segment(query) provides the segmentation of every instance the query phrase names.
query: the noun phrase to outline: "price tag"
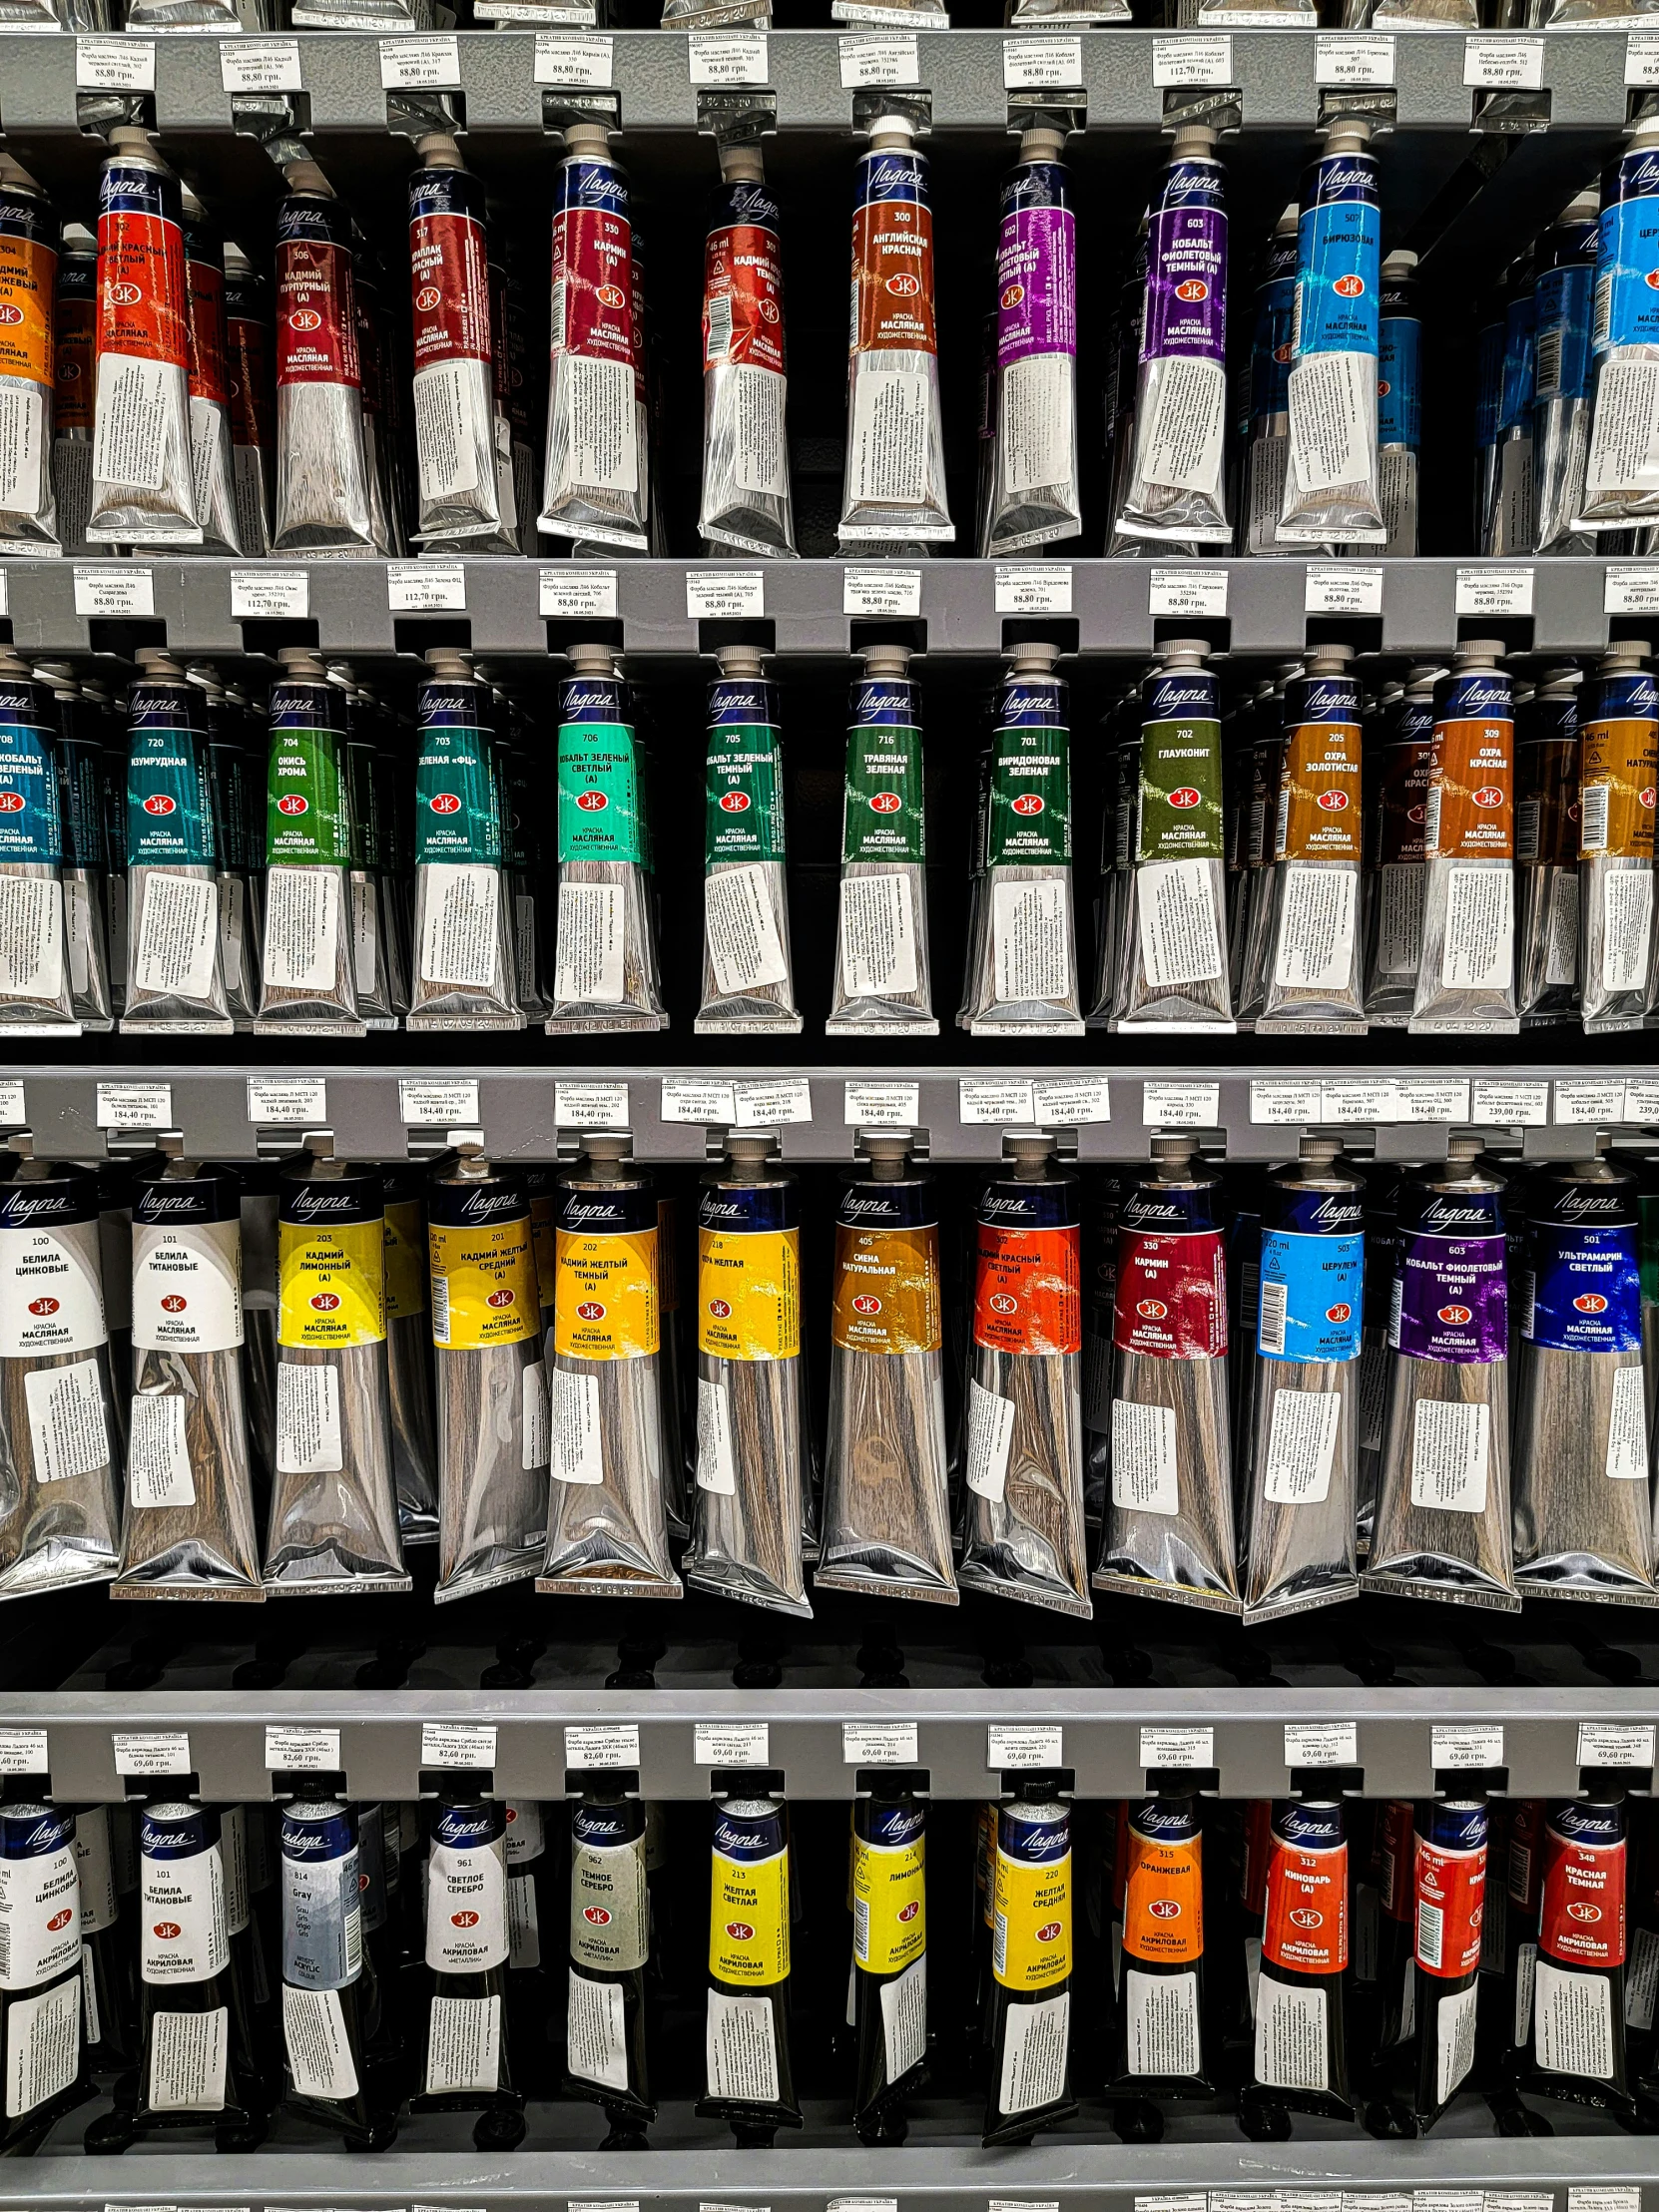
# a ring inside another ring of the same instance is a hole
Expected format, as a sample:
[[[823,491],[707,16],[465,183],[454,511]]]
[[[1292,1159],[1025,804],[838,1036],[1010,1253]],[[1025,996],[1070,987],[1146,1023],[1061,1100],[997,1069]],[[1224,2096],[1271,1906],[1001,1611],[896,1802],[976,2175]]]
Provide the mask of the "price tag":
[[[119,1776],[165,1776],[190,1774],[192,1766],[188,1734],[181,1732],[118,1732],[113,1737],[115,1767]]]
[[[379,39],[380,81],[383,89],[428,88],[460,88],[458,38],[454,34],[401,35]]]
[[[101,1082],[97,1084],[96,1126],[106,1129],[133,1130],[170,1128],[173,1124],[171,1083]]]
[[[1392,36],[1320,35],[1316,35],[1316,84],[1321,87],[1360,86],[1391,87],[1395,81],[1395,42]]]
[[[1279,2190],[1223,2190],[1209,2191],[1209,2212],[1281,2212]],[[1400,2204],[1392,2208],[1392,2212],[1410,2212],[1408,2197],[1401,2200]]]
[[[268,1724],[265,1729],[265,1767],[268,1772],[341,1772],[340,1731],[336,1728],[309,1728]]]
[[[919,1120],[919,1084],[887,1081],[847,1081],[843,1094],[843,1126],[864,1129],[914,1128]]]
[[[921,609],[921,572],[916,569],[849,566],[843,569],[843,614],[857,616],[919,616]],[[842,39],[843,50],[849,42]]]
[[[1627,36],[1623,82],[1627,87],[1659,85],[1659,32],[1632,32]]]
[[[567,1725],[564,1729],[565,1766],[572,1769],[637,1769],[640,1764],[640,1742],[638,1724]]]
[[[918,1758],[917,1725],[914,1721],[846,1722],[841,1723],[843,1765],[914,1765]]]
[[[1358,1765],[1357,1722],[1284,1724],[1284,1757],[1287,1768],[1328,1767],[1353,1767]]]
[[[327,1125],[326,1083],[324,1078],[300,1078],[288,1079],[253,1077],[246,1082],[247,1116],[252,1125],[277,1128],[316,1129]]]
[[[761,1129],[812,1123],[813,1113],[810,1079],[803,1077],[771,1079],[761,1078],[734,1082],[735,1127]]]
[[[1503,1728],[1497,1725],[1432,1724],[1431,1729],[1431,1762],[1435,1771],[1497,1768],[1504,1765]]]
[[[1005,89],[1079,87],[1084,83],[1081,39],[1074,36],[1057,36],[1040,32],[1003,41],[1003,82]]]
[[[1457,615],[1527,616],[1533,612],[1533,570],[1528,567],[1483,568],[1459,567],[1456,572],[1455,609]]]
[[[1625,1087],[1625,1118],[1630,1122],[1649,1123],[1659,1120],[1659,1082],[1637,1078],[1627,1080]]]
[[[220,43],[220,65],[222,88],[228,92],[246,92],[302,90],[299,42],[292,38],[240,38]]]
[[[1214,1767],[1213,1727],[1174,1727],[1142,1726],[1139,1731],[1139,1757],[1142,1770],[1207,1769]]]
[[[577,619],[595,618],[614,619],[617,614],[617,576],[615,570],[561,566],[554,568],[542,567],[539,577],[539,612],[542,617]]]
[[[1345,564],[1310,564],[1305,573],[1305,612],[1371,615],[1382,612],[1383,568]],[[1386,42],[1391,50],[1392,40]]]
[[[1072,607],[1072,570],[1070,564],[1042,562],[1023,564],[995,564],[994,609],[998,614],[1070,614]]]
[[[1320,1086],[1320,1121],[1343,1126],[1371,1126],[1390,1123],[1396,1119],[1396,1090],[1392,1079],[1361,1078],[1323,1082]]]
[[[1544,54],[1544,39],[1503,34],[1489,37],[1473,36],[1465,38],[1462,81],[1465,87],[1503,89],[1536,89],[1541,86]]]
[[[1628,1724],[1580,1722],[1577,1733],[1577,1764],[1582,1768],[1651,1769],[1655,1763],[1655,1727],[1651,1724]]]
[[[1149,612],[1154,616],[1226,616],[1228,601],[1228,572],[1221,568],[1153,567],[1149,571]]]
[[[1250,1084],[1250,1118],[1253,1125],[1300,1125],[1316,1123],[1321,1119],[1321,1085],[1316,1081],[1283,1079],[1253,1079]]]
[[[48,1733],[43,1729],[8,1727],[0,1730],[0,1774],[23,1775],[44,1774],[48,1772]]]
[[[959,1122],[964,1126],[1000,1126],[1029,1125],[1034,1118],[1033,1089],[1031,1081],[973,1078],[961,1078],[959,1082]]]
[[[0,1127],[25,1126],[27,1121],[23,1083],[18,1080],[0,1080]]]
[[[1412,2212],[1483,2212],[1484,2192],[1477,2189],[1430,2188],[1412,2188],[1411,2197]]]
[[[730,570],[721,566],[709,571],[687,569],[685,583],[687,616],[692,619],[729,620],[763,617],[765,612],[764,574],[759,570]]]
[[[388,612],[464,611],[466,606],[465,572],[460,563],[412,562],[388,562],[386,570]]]
[[[918,42],[914,35],[897,34],[846,35],[839,38],[839,80],[843,90],[882,85],[915,86],[919,84]]]
[[[231,611],[233,619],[307,619],[309,614],[308,577],[304,572],[268,571],[264,569],[232,569],[231,574]]]
[[[1056,1767],[1063,1764],[1063,1729],[1057,1725],[1020,1725],[991,1723],[987,1727],[986,1768],[993,1773],[1025,1768]]]
[[[1137,2193],[1134,2198],[1134,2212],[1207,2212],[1209,2193],[1202,2191],[1190,2191],[1170,2194],[1142,2195]]]
[[[497,1730],[494,1725],[423,1722],[421,1726],[420,1764],[423,1769],[476,1771],[481,1772],[493,1770],[496,1760]]]
[[[1153,82],[1155,88],[1201,85],[1231,86],[1233,80],[1232,39],[1224,35],[1189,35],[1178,38],[1153,38]]]
[[[1400,1122],[1429,1123],[1467,1122],[1470,1117],[1470,1085],[1467,1079],[1401,1078],[1395,1082],[1396,1117]]]
[[[401,1077],[398,1081],[400,1118],[404,1126],[452,1128],[476,1123],[479,1119],[478,1084],[476,1080],[437,1082]]]
[[[1110,1122],[1109,1078],[1100,1077],[1035,1079],[1032,1085],[1033,1118],[1038,1125],[1050,1129],[1076,1128]]]
[[[690,32],[688,62],[690,83],[694,86],[766,85],[769,74],[767,33],[755,31],[731,32]]]
[[[562,1128],[624,1130],[630,1127],[629,1085],[624,1081],[596,1083],[555,1083],[555,1125]]]
[[[1641,2190],[1637,2187],[1607,2187],[1582,2186],[1567,2188],[1568,2212],[1641,2212]]]
[[[540,32],[535,35],[534,80],[538,85],[571,86],[589,89],[610,89],[614,83],[613,40],[609,35],[597,35]],[[546,572],[542,572],[545,590]]]
[[[98,91],[155,91],[155,42],[118,37],[79,37],[76,48],[76,88]]]
[[[1193,1128],[1209,1129],[1219,1126],[1219,1082],[1146,1081],[1142,1090],[1142,1127],[1156,1129]]]
[[[703,1766],[745,1768],[764,1768],[770,1764],[768,1724],[764,1722],[694,1723],[694,1763]]]
[[[733,1082],[693,1078],[663,1078],[661,1084],[660,1119],[665,1123],[676,1123],[733,1126],[737,1120]]]
[[[0,567],[0,614],[6,614],[10,612],[9,603],[9,577],[4,569]]]
[[[1620,1078],[1560,1079],[1555,1081],[1553,1120],[1558,1125],[1601,1126],[1622,1121],[1625,1116],[1625,1084]]]
[[[1630,566],[1613,564],[1604,571],[1604,611],[1608,613],[1650,613],[1659,611],[1659,565]]]
[[[1476,1078],[1471,1080],[1471,1106],[1469,1118],[1473,1125],[1507,1127],[1543,1126],[1548,1118],[1549,1083],[1545,1081]]]
[[[125,565],[118,567],[74,567],[74,602],[76,614],[90,617],[155,616],[153,576],[148,568]]]
[[[897,2212],[897,2200],[888,2198],[862,2197],[832,2197],[828,2201],[827,2212]]]
[[[1392,2192],[1384,2191],[1350,2191],[1343,2192],[1343,2212],[1412,2212],[1411,2192],[1407,2191]]]

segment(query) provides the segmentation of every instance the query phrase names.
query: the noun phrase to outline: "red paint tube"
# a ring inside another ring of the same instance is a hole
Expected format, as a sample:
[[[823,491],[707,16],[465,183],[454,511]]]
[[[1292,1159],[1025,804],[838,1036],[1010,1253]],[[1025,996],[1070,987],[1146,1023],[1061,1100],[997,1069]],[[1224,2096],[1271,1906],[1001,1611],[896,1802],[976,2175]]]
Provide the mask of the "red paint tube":
[[[1522,1991],[1530,1980],[1529,2037],[1523,2060],[1522,2086],[1534,2093],[1621,2111],[1630,2109],[1625,2044],[1626,1891],[1627,1871],[1626,1804],[1622,1794],[1552,1804],[1542,1830],[1542,1864],[1537,1948],[1530,1974],[1521,1973]]]
[[[1253,2081],[1256,2092],[1294,2109],[1346,2118],[1351,2115],[1345,2021],[1349,1961],[1348,1853],[1341,1800],[1289,1801],[1275,1806],[1265,1894],[1261,1968],[1257,1988]]]

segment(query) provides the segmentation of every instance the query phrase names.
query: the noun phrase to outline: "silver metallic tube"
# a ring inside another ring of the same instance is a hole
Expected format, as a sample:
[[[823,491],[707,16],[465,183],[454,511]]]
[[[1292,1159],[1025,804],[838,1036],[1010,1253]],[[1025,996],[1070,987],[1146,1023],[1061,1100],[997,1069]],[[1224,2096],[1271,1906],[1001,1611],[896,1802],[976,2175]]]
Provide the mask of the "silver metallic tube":
[[[1513,710],[1510,676],[1500,665],[1504,650],[1501,641],[1471,640],[1458,646],[1452,670],[1435,685],[1434,732],[1424,830],[1426,872],[1421,963],[1410,1025],[1411,1033],[1513,1033],[1519,1028],[1514,950]]]
[[[1591,338],[1599,230],[1598,193],[1593,189],[1577,195],[1538,243],[1539,268],[1534,289],[1533,475],[1536,552],[1580,555],[1594,551],[1594,539],[1572,527],[1584,497],[1584,472],[1589,443],[1593,370]],[[1551,0],[1553,6],[1566,7],[1571,0]]]
[[[1624,149],[1603,171],[1592,340],[1595,380],[1583,496],[1573,527],[1595,533],[1659,519],[1659,294],[1645,281],[1652,263],[1646,247],[1659,195],[1659,115],[1640,119]]]
[[[276,492],[273,551],[279,554],[370,555],[377,551],[370,467],[367,459],[350,217],[317,165],[303,160],[284,165],[288,192],[277,212],[276,261]]]
[[[700,533],[711,544],[769,557],[793,557],[797,550],[790,478],[780,208],[767,186],[760,146],[745,144],[719,147],[722,183],[709,208],[705,241],[703,317],[704,437]]]
[[[1580,712],[1579,862],[1582,1021],[1586,1035],[1639,1027],[1654,1002],[1654,790],[1659,781],[1659,688],[1647,663],[1652,651],[1645,641],[1624,641],[1608,650],[1587,685]]]
[[[1515,853],[1516,857],[1518,1004],[1523,1028],[1574,1020],[1579,1008],[1579,976],[1581,839],[1578,821],[1580,762],[1578,668],[1544,669],[1535,684],[1517,687],[1515,698]]]
[[[1075,225],[1062,131],[1039,123],[1023,131],[1017,165],[1002,182],[996,263],[997,320],[994,433],[991,475],[980,550],[983,556],[1023,551],[1078,534],[1082,525],[1077,427]]]

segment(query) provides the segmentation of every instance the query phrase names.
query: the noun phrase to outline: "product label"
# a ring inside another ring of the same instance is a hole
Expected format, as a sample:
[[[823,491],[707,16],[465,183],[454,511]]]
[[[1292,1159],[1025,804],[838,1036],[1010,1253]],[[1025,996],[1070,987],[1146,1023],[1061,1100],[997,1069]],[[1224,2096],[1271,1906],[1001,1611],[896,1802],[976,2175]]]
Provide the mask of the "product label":
[[[1225,1248],[1222,1231],[1208,1230],[1190,1234],[1152,1234],[1120,1227],[1117,1244],[1117,1283],[1113,1342],[1120,1351],[1183,1359],[1217,1357],[1226,1354],[1228,1343]]]
[[[752,861],[781,861],[785,858],[782,760],[776,727],[722,723],[709,730],[706,770],[705,864]]]
[[[105,164],[99,187],[99,318],[97,338],[101,398],[106,375],[105,356],[175,365],[184,375],[188,360],[186,261],[180,215],[180,189],[176,179],[149,167],[112,160]],[[95,474],[106,475],[95,460]]]
[[[1451,1363],[1487,1362],[1507,1357],[1508,1312],[1505,1237],[1495,1193],[1414,1192],[1408,1184],[1401,1191],[1389,1328],[1389,1346],[1408,1357]]]
[[[941,1297],[937,1226],[930,1223],[901,1229],[852,1227],[842,1222],[836,1224],[831,1319],[832,1343],[837,1350],[888,1353],[936,1352],[941,1348]]]
[[[973,1342],[989,1350],[1036,1356],[1075,1354],[1081,1350],[1081,1231],[1075,1224],[1052,1228],[1004,1227],[981,1218],[976,1229],[976,1269],[973,1316]]]
[[[58,258],[51,243],[41,204],[29,196],[0,194],[0,376],[20,378],[45,387],[53,383],[53,306]]]
[[[1305,718],[1289,723],[1282,755],[1275,858],[1359,861],[1362,855],[1361,741],[1357,682],[1310,679],[1293,685],[1294,702]]]
[[[346,1348],[384,1340],[383,1221],[377,1214],[372,1220],[335,1224],[278,1222],[279,1309],[278,1341],[282,1346]]]
[[[233,1221],[171,1221],[139,1219],[133,1229],[132,1338],[134,1349],[204,1353],[234,1350],[245,1342],[241,1278],[242,1255],[240,1225]],[[166,1186],[152,1188],[146,1200],[147,1213],[167,1204]]]
[[[1139,356],[1143,363],[1177,354],[1219,362],[1225,357],[1228,220],[1222,201],[1220,165],[1213,162],[1190,160],[1172,162],[1162,189],[1162,204],[1151,215],[1147,244],[1148,272]]]
[[[564,1191],[555,1248],[558,1279],[554,1304],[553,1349],[561,1357],[596,1360],[654,1356],[660,1349],[658,1232],[655,1202],[632,1193],[600,1199],[582,1191]],[[596,1209],[603,1220],[583,1222]]]
[[[628,188],[622,173],[607,160],[576,160],[560,166],[553,219],[552,344],[555,351],[628,367],[631,378],[636,365],[634,303],[636,283]]]
[[[220,1843],[210,1830],[211,1816],[203,1813],[161,1823],[148,1814],[141,1817],[141,1971],[146,1983],[201,1982],[225,1971],[230,1957],[224,1874]]]
[[[1436,713],[1424,834],[1425,850],[1430,857],[1513,858],[1513,729],[1508,678],[1469,677],[1453,680],[1449,714]]]
[[[801,1352],[799,1231],[793,1226],[773,1229],[710,1225],[711,1211],[743,1213],[751,1192],[706,1191],[700,1211],[698,1281],[698,1345],[701,1353],[720,1360],[795,1359]]]
[[[645,858],[639,771],[632,728],[617,722],[563,720],[558,733],[558,858],[560,862],[595,859],[640,862]]]
[[[988,865],[1069,863],[1071,853],[1069,734],[1060,727],[999,728],[994,735],[988,834]]]
[[[1640,1281],[1635,1223],[1604,1226],[1535,1221],[1529,1225],[1530,1299],[1522,1315],[1522,1335],[1542,1349],[1596,1353],[1626,1353],[1639,1350],[1642,1342]]]
[[[358,1854],[343,1814],[323,1820],[283,1818],[281,1845],[282,1932],[282,1975],[284,1982],[305,1990],[337,1990],[355,1980],[361,1968],[361,1916]]]
[[[1208,715],[1144,722],[1142,730],[1136,859],[1141,862],[1181,859],[1219,859],[1225,856],[1220,722]]]
[[[1379,446],[1404,448],[1413,453],[1421,446],[1420,397],[1421,321],[1414,315],[1384,313],[1380,326],[1379,390]]]
[[[919,728],[889,725],[852,727],[847,733],[842,826],[842,864],[883,860],[916,865],[925,859],[921,742]]]
[[[573,1962],[595,1972],[629,1973],[645,1965],[649,1951],[649,1909],[643,1835],[619,1844],[606,1844],[592,1833],[573,1841],[570,1865],[569,1952]],[[592,1832],[601,1817],[583,1809],[577,1820]]]
[[[1023,164],[1002,187],[1003,208],[996,260],[998,309],[997,360],[1002,369],[1038,354],[1074,355],[1076,347],[1075,314],[1075,218],[1064,203],[1066,172],[1058,163]]]
[[[704,368],[720,362],[744,363],[781,375],[785,369],[783,297],[778,206],[764,184],[744,180],[725,186],[717,200],[717,214],[705,241],[703,330]]]
[[[1130,1810],[1125,1847],[1127,1858],[1122,1917],[1122,1945],[1125,1955],[1165,1964],[1195,1961],[1203,1957],[1202,1841],[1192,1801],[1166,1803],[1155,1798]]]
[[[1625,152],[1604,178],[1596,263],[1593,317],[1593,345],[1598,356],[1609,348],[1659,343],[1659,295],[1647,280],[1659,259],[1659,171],[1650,148],[1642,147]]]
[[[540,1304],[528,1213],[520,1211],[511,1217],[468,1226],[444,1225],[432,1220],[428,1226],[433,1343],[446,1350],[465,1351],[517,1344],[537,1337],[540,1325]],[[521,1204],[515,1194],[502,1194],[515,1209]]]
[[[1545,1826],[1542,1898],[1538,1936],[1541,1955],[1565,1964],[1604,1970],[1622,1965],[1626,1956],[1626,1849],[1622,1810],[1568,1802],[1554,1809]]]
[[[727,1825],[746,1830],[740,1841],[748,1845],[747,1824],[733,1823],[717,1811],[712,1867],[709,1972],[718,1981],[750,1987],[768,1987],[787,1979],[790,1971],[790,1883],[788,1847],[784,1846],[759,1857],[734,1857],[721,1848],[720,1834]]]
[[[506,1963],[508,1953],[504,1849],[499,1834],[491,1840],[468,1845],[448,1845],[434,1838],[427,1865],[425,1962],[430,1969],[446,1973],[481,1972]],[[465,1823],[476,1818],[468,1813],[458,1816]]]
[[[916,1832],[910,1840],[887,1842],[853,1837],[851,1882],[854,1963],[863,1970],[881,1975],[903,1971],[922,1957],[926,1948],[924,1851],[920,1812],[910,1812],[898,1825],[910,1825]]]
[[[1640,678],[1646,701],[1603,702],[1627,706],[1627,713],[1599,715],[1581,724],[1580,852],[1652,860],[1655,847],[1655,806],[1659,791],[1659,720],[1652,710],[1653,678]],[[1647,713],[1628,712],[1641,702],[1650,707]],[[1605,681],[1597,688],[1604,692],[1615,690],[1615,684]]]
[[[479,182],[465,171],[423,167],[409,181],[409,252],[414,369],[416,374],[429,365],[464,359],[487,361],[491,358],[489,278],[484,223],[484,194]]]
[[[1015,1991],[1041,1990],[1067,1978],[1071,1969],[1071,1857],[1069,1819],[1062,1811],[1035,1817],[1024,1808],[999,1808],[993,1879],[992,1964],[996,1981]]]
[[[1378,812],[1379,861],[1383,868],[1424,860],[1423,838],[1432,745],[1423,739],[1389,744],[1384,750]]]
[[[932,227],[925,158],[913,152],[882,150],[860,156],[852,230],[850,348],[853,353],[895,349],[930,354],[936,350]]]
[[[42,1807],[27,1813],[9,1811],[0,1815],[0,1990],[27,1990],[68,1971],[78,1962],[83,1939],[79,1916],[79,1878],[75,1864],[73,1815]]]
[[[385,1317],[389,1321],[427,1312],[429,1266],[423,1209],[418,1201],[387,1201],[385,1208],[383,1262]]]
[[[1434,1976],[1454,1978],[1473,1973],[1480,1963],[1482,1923],[1487,1859],[1483,1808],[1478,1821],[1478,1840],[1458,1850],[1420,1836],[1416,1838],[1413,1882],[1415,1911],[1414,1955],[1419,1969]]]
[[[209,241],[187,233],[187,329],[189,353],[189,396],[221,408],[229,405],[230,384],[225,345],[225,276],[218,248]]]
[[[127,779],[127,858],[129,865],[212,865],[216,857],[215,824],[206,743],[197,730],[148,724],[130,731]]]
[[[317,382],[358,388],[361,380],[356,299],[348,217],[340,203],[295,197],[278,210],[276,265],[277,385]]]
[[[28,1222],[29,1186],[15,1183],[8,1192],[0,1234],[0,1359],[18,1359],[95,1350],[107,1341],[97,1221],[53,1220],[52,1215],[74,1211],[57,1198],[38,1226],[12,1226]]]
[[[1257,1349],[1265,1359],[1324,1364],[1356,1360],[1361,1356],[1364,1244],[1362,1234],[1317,1235],[1264,1230],[1261,1245]]]
[[[471,688],[430,684],[422,688],[419,711],[420,729],[415,782],[416,863],[450,862],[465,865],[501,866],[503,860],[500,796],[487,732],[475,725],[476,696]]]
[[[424,2093],[493,2093],[499,2085],[501,2041],[501,1996],[478,1998],[433,1997],[430,2008],[423,2078]]]
[[[268,767],[266,847],[268,862],[314,862],[345,866],[351,863],[351,819],[344,772],[345,740],[343,729],[328,726],[317,711],[319,686],[285,688],[277,684],[273,691]]]
[[[1262,1951],[1263,1963],[1302,1973],[1341,1973],[1349,1963],[1348,1913],[1348,1848],[1341,1835],[1341,1812],[1292,1804],[1275,1813],[1272,1857],[1269,1861]]]
[[[59,864],[64,856],[57,761],[52,732],[32,720],[34,700],[47,698],[32,685],[16,686],[0,678],[0,862]]]
[[[1378,355],[1380,338],[1381,213],[1378,197],[1378,164],[1370,153],[1327,155],[1313,164],[1304,182],[1299,226],[1294,347],[1297,358],[1328,352]]]

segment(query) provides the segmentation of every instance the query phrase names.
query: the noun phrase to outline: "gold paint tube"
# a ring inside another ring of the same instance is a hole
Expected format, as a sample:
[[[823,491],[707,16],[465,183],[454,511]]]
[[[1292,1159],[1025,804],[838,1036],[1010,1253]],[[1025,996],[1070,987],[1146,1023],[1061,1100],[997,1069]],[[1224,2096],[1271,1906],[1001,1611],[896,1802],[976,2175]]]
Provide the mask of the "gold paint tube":
[[[1365,1034],[1361,913],[1362,813],[1360,684],[1350,671],[1353,649],[1334,645],[1310,652],[1304,674],[1287,684],[1276,832],[1273,915],[1264,1000],[1256,1022],[1257,1033],[1361,1035]]]
[[[1499,665],[1505,649],[1501,641],[1471,640],[1457,646],[1453,668],[1435,685],[1433,742],[1424,828],[1426,867],[1421,958],[1410,1033],[1516,1034],[1518,1027],[1514,933],[1513,702],[1510,675]]]
[[[384,1280],[393,1462],[400,1530],[404,1547],[438,1541],[437,1448],[434,1422],[433,1350],[429,1306],[429,1267],[422,1173],[406,1165],[382,1170],[385,1209]]]
[[[232,1031],[222,960],[217,843],[205,699],[165,650],[141,646],[135,655],[141,671],[129,690],[126,836],[130,911],[126,1004],[121,1031],[225,1035]]]
[[[742,644],[718,650],[719,677],[709,686],[706,778],[703,992],[696,1033],[800,1033],[803,1020],[796,1006],[790,945],[783,776],[777,688],[762,676],[762,653]]]

